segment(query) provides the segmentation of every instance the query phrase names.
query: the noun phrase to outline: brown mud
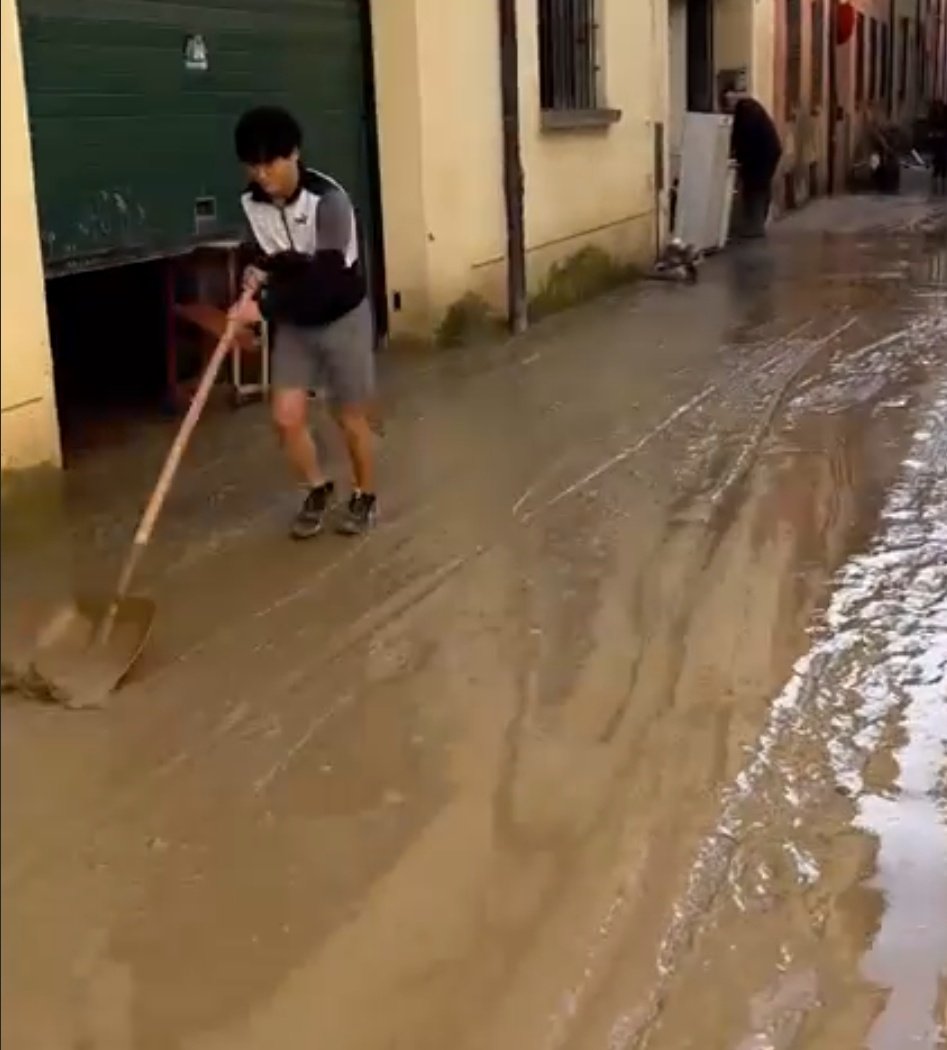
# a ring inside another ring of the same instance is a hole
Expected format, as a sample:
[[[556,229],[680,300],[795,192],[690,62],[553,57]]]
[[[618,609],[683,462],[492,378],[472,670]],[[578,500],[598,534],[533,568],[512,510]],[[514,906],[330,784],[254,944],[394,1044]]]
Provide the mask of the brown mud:
[[[911,200],[851,203],[816,204],[771,239],[708,264],[696,289],[663,285],[622,292],[541,325],[516,343],[388,366],[384,522],[366,542],[283,543],[287,499],[262,412],[209,419],[157,540],[148,580],[162,611],[150,649],[106,714],[75,714],[5,696],[2,712],[3,1043],[38,1050],[249,1050],[258,1048],[564,1050],[934,1048],[942,1037],[947,946],[936,908],[947,899],[944,755],[947,392],[944,212]],[[162,449],[163,431],[70,477],[68,560],[81,575],[108,571]],[[56,587],[49,548],[4,564],[5,658],[29,607]]]

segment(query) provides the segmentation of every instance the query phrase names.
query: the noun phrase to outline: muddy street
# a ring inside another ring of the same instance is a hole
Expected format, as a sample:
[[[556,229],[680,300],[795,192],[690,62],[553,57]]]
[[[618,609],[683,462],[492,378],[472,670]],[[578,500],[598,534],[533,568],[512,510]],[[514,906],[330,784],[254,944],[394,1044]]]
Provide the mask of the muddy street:
[[[638,285],[541,324],[509,344],[386,363],[387,426],[382,451],[383,522],[366,541],[291,545],[282,538],[293,504],[262,409],[208,418],[161,527],[147,573],[162,614],[148,653],[106,713],[71,713],[5,693],[2,712],[3,1041],[12,1050],[262,1050],[266,1048],[536,1050],[935,1050],[947,1034],[947,686],[947,207],[909,198],[819,201],[777,226],[768,242],[739,247],[706,264],[698,286]],[[160,425],[137,443],[80,464],[71,478],[63,542],[4,556],[4,658],[16,653],[32,616],[67,578],[111,571],[168,437]]]

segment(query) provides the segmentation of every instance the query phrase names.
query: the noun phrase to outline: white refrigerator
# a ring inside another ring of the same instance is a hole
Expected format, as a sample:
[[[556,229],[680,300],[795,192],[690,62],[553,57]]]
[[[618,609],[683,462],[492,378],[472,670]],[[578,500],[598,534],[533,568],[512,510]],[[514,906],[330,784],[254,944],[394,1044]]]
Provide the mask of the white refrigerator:
[[[730,159],[730,142],[732,118],[725,114],[689,112],[685,115],[679,180],[673,236],[705,253],[722,249],[727,242],[735,183],[736,170]]]

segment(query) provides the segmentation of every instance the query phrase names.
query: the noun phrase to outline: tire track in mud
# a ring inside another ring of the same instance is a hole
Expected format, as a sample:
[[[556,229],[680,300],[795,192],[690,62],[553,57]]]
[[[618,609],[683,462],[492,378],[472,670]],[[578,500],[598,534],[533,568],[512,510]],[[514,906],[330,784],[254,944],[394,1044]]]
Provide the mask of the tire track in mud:
[[[599,738],[599,745],[611,742],[621,728],[622,740],[633,743],[633,758],[642,763],[649,753],[662,752],[689,702],[683,696],[702,683],[694,680],[694,653],[687,651],[702,619],[706,628],[706,606],[721,604],[713,596],[727,585],[720,577],[734,550],[716,566],[715,551],[728,533],[729,521],[716,521],[714,529],[684,525],[672,516],[662,541],[641,556],[646,569],[638,576],[632,601],[637,625],[629,637],[630,679],[622,702],[616,707]],[[627,872],[628,887],[610,902],[586,951],[584,974],[565,993],[544,1047],[589,1046],[576,1034],[590,1003],[600,996],[599,984],[610,968],[615,969],[615,956],[635,917],[636,905],[634,887],[637,876]],[[616,1024],[608,1045],[620,1046],[655,1024],[661,1018],[663,995],[648,1005],[643,1005]],[[804,365],[810,365],[818,356],[797,345],[759,370],[766,373],[768,386],[778,383],[776,395],[780,402],[787,393],[786,366],[797,377],[802,370],[796,360],[802,355]],[[676,952],[686,950],[691,932],[684,930],[679,941],[671,936],[659,963],[670,971]],[[708,786],[714,788],[726,771],[725,755],[719,756]],[[658,854],[666,853],[665,832],[657,828]],[[837,509],[838,527],[845,531],[844,506]],[[729,565],[739,573],[750,570],[748,565]],[[728,490],[726,504],[734,503],[735,491]],[[827,532],[835,532],[834,526],[825,525]],[[739,449],[733,460],[742,461]],[[631,712],[634,721],[624,725]]]
[[[453,561],[449,555],[453,552],[437,549],[419,566],[416,558],[402,558],[397,548],[393,551],[382,546],[383,562],[368,567],[369,575],[385,576],[384,581],[344,607],[340,615],[347,628],[325,638],[320,630],[302,659],[307,673],[313,678],[317,704],[323,705],[325,717],[312,713],[313,694],[305,695],[300,691],[289,699],[284,695],[279,698],[279,712],[284,718],[285,736],[275,739],[273,750],[277,758],[275,764],[260,763],[262,748],[252,756],[254,765],[261,765],[264,771],[262,787],[267,789],[288,769],[305,748],[319,739],[330,722],[342,711],[350,712],[361,703],[361,698],[336,689],[345,689],[345,675],[334,673],[327,678],[322,677],[322,668],[344,656],[346,667],[351,668],[356,661],[353,655],[366,648],[366,640],[377,630],[382,630],[394,620],[408,621],[430,595],[447,583],[458,579],[465,562],[463,554]],[[236,730],[249,728],[244,715],[266,676],[264,669],[278,664],[282,658],[276,647],[268,651],[265,661],[249,682],[232,671],[222,684],[208,675],[200,681],[208,691],[207,696],[183,695],[162,702],[150,725],[157,727],[164,718],[191,718],[190,748],[184,757],[193,767],[184,778],[184,796],[191,787],[199,789],[208,782],[220,791],[220,808],[223,813],[236,809],[239,800],[226,795],[232,777],[240,776],[251,785],[253,780],[252,771],[241,764],[246,756],[246,750],[236,747],[229,763],[218,763],[216,756],[210,769],[197,770],[199,763],[217,743],[225,739],[232,745]],[[629,1039],[647,1040],[657,1032],[657,1025],[667,1014],[666,1007],[671,1003],[677,979],[701,945],[702,926],[689,924],[685,917],[668,937],[667,948],[659,957],[661,965],[661,992],[644,1014],[639,1013],[616,1024],[612,1034],[612,1046],[627,1046]],[[710,908],[717,905],[728,889],[739,889],[739,880],[735,878],[741,857],[741,843],[722,836],[720,843],[724,868],[716,883],[712,878],[704,888],[710,894],[702,898]],[[699,586],[703,556],[712,551],[716,536],[712,535],[694,543],[692,537],[681,543],[685,556],[683,566],[673,570],[679,572],[683,604],[690,589]],[[752,473],[752,467],[758,461],[759,444],[764,442],[769,429],[764,408],[764,424],[757,424],[760,438],[749,443],[749,452],[738,452],[729,471],[723,468],[723,480],[734,478],[724,490],[732,494],[740,490],[743,478]],[[645,440],[636,451],[641,452],[658,444],[657,438],[679,438],[678,428],[687,424],[698,426],[702,423],[700,408],[711,405],[709,398],[684,413],[678,409],[658,425],[660,429]],[[155,781],[145,776],[148,791],[136,795],[123,815],[123,822],[140,833],[139,820],[143,816],[154,823],[154,811],[168,800],[156,798]],[[625,902],[619,897],[605,912],[597,945],[602,948],[598,955],[587,960],[593,971],[608,954],[611,931],[619,927]],[[812,997],[811,986],[803,978],[797,988],[777,989],[768,1008],[776,1012],[797,1011]],[[791,365],[790,353],[805,348],[795,345],[778,358],[775,369],[772,357],[760,368],[758,378],[765,373],[766,383],[759,384],[766,389]],[[625,724],[620,742],[625,761],[632,765],[640,753],[638,743]],[[303,593],[295,593],[287,599],[290,604],[302,598],[313,600],[320,598],[324,591],[325,578],[321,578]],[[806,869],[813,854],[803,843],[789,860]],[[640,599],[638,615],[642,635],[646,636],[650,610],[646,599]],[[569,1036],[572,1015],[566,1011],[560,1034],[550,1045],[564,1045]],[[267,643],[279,637],[279,630],[267,613],[254,623],[255,628],[268,620]],[[626,705],[619,709],[605,733],[606,740],[614,736],[627,709]],[[672,542],[665,549],[659,545],[653,557],[673,559],[680,549]],[[284,682],[292,689],[302,682],[292,670],[278,668]],[[361,605],[371,607],[373,599],[380,597],[386,600],[380,616],[376,618]],[[163,777],[180,772],[181,762],[176,758],[160,768]],[[588,495],[591,482],[608,473],[610,460],[596,478],[581,482],[575,491]],[[569,1009],[581,1009],[585,988],[580,984]],[[685,634],[688,629],[687,612],[681,605],[677,625]],[[670,693],[675,691],[679,670],[671,666],[668,675]],[[220,703],[234,678],[235,704]],[[626,463],[634,455],[629,446],[619,451],[617,463]],[[240,632],[227,639],[231,655],[241,644]],[[840,499],[829,513],[829,517],[842,517],[845,506]],[[709,787],[720,781],[716,773],[725,769],[722,765],[714,767],[714,776],[708,779]],[[678,757],[665,747],[654,749],[671,759]],[[772,393],[776,406],[774,418],[784,403]],[[501,528],[519,528],[504,517]],[[250,720],[249,733],[258,732],[260,725]],[[211,655],[227,658],[227,649],[222,648]],[[555,504],[560,511],[565,509],[565,495]],[[840,466],[833,460],[832,469],[844,470],[844,460]],[[126,867],[134,873],[137,862],[130,862]],[[479,560],[480,547],[470,557]],[[688,834],[683,841],[688,844],[695,840]],[[732,501],[729,495],[720,502],[727,505]],[[772,346],[762,348],[763,352],[771,354]],[[174,790],[181,792],[182,784],[177,782]],[[277,601],[273,611],[277,613],[281,606]],[[669,744],[668,740],[658,738],[658,743]],[[655,712],[653,708],[643,713],[649,716]],[[118,842],[122,835],[116,833],[113,838]],[[208,722],[212,723],[211,732],[207,734]],[[626,798],[618,803],[631,804]],[[739,412],[732,410],[732,416],[739,416]],[[635,691],[633,680],[629,691]],[[288,751],[285,743],[292,740]],[[131,797],[125,794],[118,801]],[[187,741],[182,729],[181,738]],[[351,561],[359,561],[353,554]],[[614,481],[621,472],[615,472]],[[101,821],[93,830],[98,831]]]
[[[850,318],[828,334],[814,341],[769,398],[745,442],[741,446],[732,464],[723,478],[705,498],[704,505],[681,517],[681,521],[698,521],[710,525],[714,517],[723,507],[750,471],[764,441],[771,430],[778,411],[802,376],[814,363],[822,352],[856,324],[856,318]],[[889,339],[899,338],[902,333],[898,333]]]
[[[683,593],[696,597],[701,578],[739,507],[740,492],[773,429],[778,414],[808,371],[814,383],[822,377],[824,371],[813,371],[813,367],[827,351],[832,352],[844,334],[852,330],[861,319],[853,316],[827,334],[802,344],[795,338],[786,337],[785,351],[773,356],[757,369],[756,374],[776,381],[776,388],[768,397],[746,440],[741,440],[728,466],[723,466],[709,490],[684,491],[675,500],[670,518],[670,530],[664,542],[649,558],[653,563],[680,566],[677,588]],[[645,573],[636,586],[634,602],[640,625],[631,672],[630,696],[638,677],[642,655],[652,640],[653,628],[647,610],[649,603],[647,595],[648,577]],[[918,335],[926,337],[930,326],[923,322],[899,329],[853,351],[843,347],[837,350],[847,367],[871,353],[896,344],[905,344]],[[673,633],[676,638],[687,638],[692,609],[682,604]],[[677,646],[676,669],[670,672],[666,688],[674,690],[684,658],[683,647]],[[610,720],[602,739],[611,738],[627,707],[626,703],[617,708]],[[694,528],[702,529],[702,535],[695,539]],[[712,478],[715,472],[705,469],[701,472]]]
[[[131,827],[139,823],[135,815],[152,811],[159,790],[171,783],[176,796],[191,785],[198,789],[208,758],[218,767],[212,753],[224,740],[247,728],[245,700],[254,696],[254,682],[240,682],[240,691],[210,734],[191,734],[186,752],[177,754],[143,777],[137,785],[110,798],[90,826],[74,827],[58,825],[55,841],[45,841],[5,875],[16,882],[35,872],[36,867],[54,849],[66,850],[71,840],[80,852],[79,833],[97,841],[108,824]],[[416,573],[389,596],[383,608],[370,615],[355,618],[346,629],[314,646],[304,661],[304,674],[297,668],[279,677],[284,693],[308,674],[315,674],[328,662],[361,646],[374,631],[392,618],[402,617],[422,603],[427,596],[449,580],[467,563],[464,558]],[[296,695],[287,703],[284,695],[280,711],[286,731],[272,764],[263,764],[255,783],[263,792],[287,770],[303,749],[313,744],[339,714],[352,711],[357,704],[356,697],[329,692],[321,714],[311,712],[311,697]],[[170,714],[189,711],[192,694],[178,697],[154,711],[154,725],[167,720]],[[202,726],[220,705],[212,702],[199,705],[187,718]],[[218,789],[234,770],[220,766],[214,781]],[[666,435],[682,414],[673,415],[659,432]],[[189,738],[184,725],[174,731],[183,741]],[[374,566],[373,571],[386,572],[386,564]],[[763,369],[773,365],[769,359]],[[144,695],[154,695],[149,688]]]
[[[279,655],[273,648],[272,637],[286,638],[279,623],[261,638],[258,625],[300,600],[312,600],[344,569],[352,571],[365,546],[354,545],[298,588],[250,615],[242,626],[254,632],[252,647],[260,661],[251,681],[243,682],[216,723],[225,727],[224,733],[214,730],[158,765],[130,791],[114,797],[99,814],[92,832],[122,814],[128,814],[163,783],[184,776],[184,766],[194,767],[222,745],[224,738],[253,721],[249,702],[258,692],[258,681],[267,678],[270,696],[296,693],[301,683],[360,644],[389,619],[400,617],[496,545],[496,538],[469,555],[420,568],[416,566],[379,607],[373,605],[338,631],[331,632],[288,672],[279,667]],[[797,354],[803,354],[800,364],[792,366],[788,378],[782,378],[748,444],[741,450],[723,482],[710,497],[712,512],[716,512],[749,468],[791,385],[820,354],[854,324],[854,319],[847,320],[824,336],[809,337],[814,322],[811,318],[759,347],[766,357],[741,382],[741,388],[755,382],[771,382]],[[535,524],[539,513],[551,509],[672,432],[677,425],[723,390],[716,384],[712,384],[676,407],[641,437],[547,499],[541,506],[524,510],[514,528]],[[335,717],[351,708],[354,699],[344,691],[327,699],[317,716],[310,715],[308,699],[282,705],[282,718],[288,729],[297,714],[306,715],[299,732],[291,732],[290,752],[298,752],[300,739],[310,745]],[[157,668],[140,686],[145,698],[154,697],[182,668],[196,658],[211,658],[219,645],[236,645],[241,625],[229,624],[166,666]],[[149,736],[177,710],[175,735],[183,740],[189,735],[188,724],[179,717],[189,709],[193,688],[171,705],[161,704],[143,732]],[[4,872],[3,884],[10,887],[26,878],[50,851],[50,842],[40,842]],[[285,768],[285,753],[279,753],[254,778],[257,792]],[[406,517],[394,520],[381,531],[402,535],[422,510],[417,508]],[[612,738],[627,706],[622,704],[607,720],[602,739]],[[387,560],[370,566],[369,577],[384,578],[391,567]],[[649,636],[643,598],[638,599],[644,644]],[[628,694],[634,689],[638,660],[633,659]],[[57,828],[57,849],[68,837],[68,828]],[[678,560],[676,552],[668,548],[655,557]],[[678,624],[682,638],[686,632],[686,610]],[[270,676],[264,667],[275,659],[276,673]],[[206,721],[204,708],[190,716]],[[886,337],[878,345],[886,345],[892,337]],[[304,628],[294,628],[297,636]]]
[[[662,1042],[665,1022],[682,992],[676,987],[700,965],[705,980],[710,957],[701,954],[704,941],[739,940],[738,931],[720,932],[727,911],[732,922],[758,907],[760,893],[778,903],[782,893],[803,893],[822,878],[819,834],[805,836],[798,828],[819,825],[819,807],[838,790],[847,799],[865,790],[858,772],[876,747],[886,718],[911,722],[911,703],[923,709],[913,715],[915,736],[896,750],[904,762],[912,747],[927,756],[916,760],[923,770],[921,789],[933,798],[944,775],[943,740],[947,739],[942,690],[947,679],[947,536],[939,522],[947,519],[947,479],[940,473],[938,494],[928,494],[924,509],[929,524],[923,539],[917,535],[917,496],[916,487],[923,465],[913,452],[903,463],[901,481],[892,489],[881,515],[880,536],[866,554],[853,558],[836,577],[835,592],[809,652],[798,661],[788,685],[773,703],[750,762],[723,793],[718,825],[697,849],[683,896],[677,901],[655,960],[656,979],[636,1008],[614,1020],[609,1050],[642,1050],[653,1045],[684,1045]],[[908,608],[886,637],[895,672],[922,690],[912,702],[900,688],[880,697],[875,676],[861,684],[875,699],[845,715],[846,705],[858,681],[839,681],[837,698],[821,682],[849,645],[862,644],[863,616],[895,613],[905,603]],[[794,970],[790,946],[783,945],[782,976],[768,994],[761,990],[754,1012],[763,1016],[756,1033],[739,1046],[792,1046],[824,999],[809,970]],[[933,1049],[947,1034],[933,1019],[938,993],[937,968],[947,966],[947,935],[925,975],[925,1011],[907,1011],[919,1045]],[[915,435],[915,447],[927,448],[927,471],[936,473],[947,443],[947,400],[941,397]],[[755,882],[747,862],[755,853],[766,858],[776,815],[785,834],[783,861],[788,888],[778,893],[764,863]],[[906,1010],[897,1004],[882,1012],[869,1037],[872,1050],[901,1050]],[[899,584],[914,597],[893,596],[891,608],[873,608],[872,581],[902,565]],[[935,356],[938,340],[947,337],[947,317],[928,318],[910,330]],[[899,342],[914,350],[901,331],[862,347],[846,360],[857,363]],[[861,802],[853,824],[880,838],[883,851],[886,823]],[[829,783],[808,791],[813,745],[824,750]],[[881,970],[896,981],[898,958],[882,952]],[[865,876],[864,857],[842,882],[842,889]],[[811,913],[809,905],[800,913],[816,927],[827,918]],[[909,986],[902,984],[894,999],[911,1001]],[[940,733],[941,753],[932,759],[931,744]],[[890,538],[907,514],[902,537]],[[884,789],[873,807],[884,809]],[[936,821],[936,804],[931,803],[928,819]],[[884,939],[884,915],[876,944]],[[740,888],[748,874],[751,885]]]
[[[771,378],[781,384],[771,396],[791,421],[831,373],[839,385],[861,367],[888,370],[889,385],[872,390],[870,399],[855,401],[862,426],[879,412],[898,414],[907,400],[886,398],[890,387],[913,390],[921,378],[916,368],[936,365],[946,317],[914,317],[910,323],[859,345],[845,339],[813,375],[804,378],[806,367],[819,357],[793,346],[784,358],[768,362]],[[742,862],[740,841],[722,831],[707,843],[699,860],[692,899],[683,902],[657,955],[658,981],[650,998],[613,1023],[608,1046],[637,1049],[650,1045],[664,1018],[667,999],[673,990],[677,969],[687,966],[701,936],[703,914],[732,889],[733,874]],[[700,603],[711,582],[703,577],[728,524],[720,521],[714,531],[705,528],[703,541],[673,515],[665,543],[644,556],[645,564],[655,565],[651,576],[667,575],[661,566],[676,566],[673,592],[654,580],[657,593],[647,597],[646,572],[637,587],[635,600],[640,628],[635,634],[630,695],[634,690],[642,654],[660,644],[660,629],[650,611],[655,599],[666,604],[670,594],[690,596],[692,606]],[[633,912],[632,889],[613,900],[595,936],[589,938],[585,976],[572,987],[551,1029],[548,1047],[585,1046],[579,1034],[590,1001],[601,996],[602,967],[614,966],[615,941],[624,937]],[[786,1031],[799,1026],[803,1012],[800,1003],[810,1001],[811,978],[791,976],[770,994],[761,995],[753,1010],[788,1018]],[[664,634],[679,640],[657,693],[674,698],[685,657],[683,647],[692,630],[688,603],[679,599],[677,617]],[[842,474],[824,495],[831,504],[829,518],[838,520],[844,532],[853,508],[836,496],[838,487],[855,492],[864,479],[853,475],[848,453],[830,459],[831,476]],[[866,539],[857,533],[827,549],[829,565]],[[754,428],[752,464],[770,432],[770,425]],[[636,725],[647,734],[648,711],[640,711],[642,697],[635,697]],[[630,707],[626,702],[616,710],[604,739],[614,732]],[[801,872],[807,866],[807,854],[801,848],[794,856]],[[788,455],[810,455],[813,450],[794,449],[791,437]],[[714,504],[730,504],[738,484]],[[712,1045],[687,1041],[666,1043],[672,1047]],[[746,461],[745,444],[734,455],[733,462]],[[843,411],[843,406],[828,407],[829,419]],[[805,357],[801,367],[791,362],[801,351]],[[736,473],[732,468],[720,471],[729,479]],[[790,364],[790,383],[785,382],[786,364]],[[766,413],[765,418],[772,423],[778,413]],[[887,473],[877,477],[887,485]],[[825,533],[834,531],[823,522]],[[717,482],[711,492],[721,490]],[[643,743],[635,751],[648,749]]]
[[[677,406],[656,424],[633,441],[594,466],[581,476],[560,488],[536,506],[530,506],[543,482],[551,480],[549,472],[528,487],[513,505],[512,516],[526,525],[538,515],[551,509],[563,501],[586,490],[593,482],[601,478],[616,467],[630,460],[668,432],[679,421],[690,415],[720,393],[720,383],[711,383]],[[763,345],[767,359],[754,368],[754,376],[763,377],[773,368],[774,364],[793,352],[813,323],[810,319]],[[845,324],[824,339],[828,343],[850,325]]]
[[[674,409],[630,446],[625,447],[589,472],[548,498],[542,506],[522,512],[519,525],[529,527],[539,513],[550,510],[566,499],[581,492],[593,481],[645,449],[718,392],[718,386],[712,384]],[[377,624],[401,615],[418,603],[412,599],[405,603],[401,588],[383,603],[383,609],[401,610],[380,618],[378,610],[371,612],[319,646],[309,659],[279,680],[278,687],[281,694],[290,691],[314,673],[316,667],[331,663],[365,639],[369,632],[365,624]],[[792,385],[824,350],[854,325],[856,319],[850,318],[823,336],[810,342],[802,358],[776,392],[760,426],[755,429],[750,455],[738,457],[737,468],[742,475]],[[428,587],[428,573],[421,576],[421,600],[456,574],[496,548],[499,540],[494,538],[469,555],[459,557],[445,566],[436,566],[429,572],[433,586]],[[758,376],[768,375],[784,358],[799,351],[800,336],[811,327],[811,320],[799,325],[772,344],[767,359],[754,370]],[[333,701],[328,712],[314,720],[312,732],[304,734],[310,743],[316,731],[322,731],[331,717],[346,708],[350,698],[342,697],[345,702]],[[607,720],[602,740],[612,737],[621,716],[620,710]],[[714,507],[720,506],[735,480],[731,471]],[[273,774],[272,770],[257,780],[257,784],[269,783]],[[633,690],[635,672],[633,667],[629,693]],[[412,582],[404,590],[408,594],[416,588]],[[272,769],[277,770],[281,767],[281,759]],[[291,717],[293,710],[287,709],[284,714]]]

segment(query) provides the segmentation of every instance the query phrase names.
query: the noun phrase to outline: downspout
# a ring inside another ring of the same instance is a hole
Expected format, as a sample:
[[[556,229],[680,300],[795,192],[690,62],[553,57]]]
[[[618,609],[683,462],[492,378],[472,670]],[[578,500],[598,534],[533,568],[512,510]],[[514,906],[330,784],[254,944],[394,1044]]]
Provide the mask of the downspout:
[[[662,207],[666,180],[666,129],[669,110],[669,89],[670,46],[669,31],[666,27],[664,39],[660,38],[655,0],[651,0],[650,12],[651,18],[651,59],[653,63],[658,55],[664,55],[663,77],[652,77],[652,113],[654,154],[653,162],[654,214],[654,261],[660,259],[664,238]],[[669,24],[665,16],[665,27]]]
[[[947,2],[941,0],[938,9],[938,17],[937,38],[935,44],[935,66],[937,82],[935,90],[940,101],[947,101],[947,54]]]
[[[887,59],[887,68],[885,69],[887,106],[887,115],[889,122],[893,120],[894,106],[894,90],[895,86],[894,79],[895,57],[897,50],[897,28],[895,10],[895,0],[889,0],[889,17]]]
[[[829,87],[828,120],[828,193],[831,197],[835,192],[837,173],[837,135],[839,116],[838,85],[838,18],[839,0],[830,0],[829,13],[829,44],[828,65]]]
[[[921,24],[922,4],[921,0],[916,0],[915,16],[914,49],[914,111],[915,119],[920,115],[923,92],[923,86],[921,73],[922,63],[922,35]]]
[[[368,250],[367,273],[370,297],[373,301],[376,342],[388,334],[389,324],[388,296],[385,266],[384,235],[380,173],[381,167],[378,132],[378,124],[372,18],[369,0],[362,0],[360,11],[362,35],[366,120],[364,124],[369,173],[368,186],[371,204],[372,226],[361,233]]]
[[[525,331],[528,323],[527,312],[524,220],[524,182],[520,146],[519,96],[518,83],[518,42],[516,12],[516,0],[498,0],[503,150],[503,178],[506,220],[507,260],[507,313],[509,328],[515,334]]]

